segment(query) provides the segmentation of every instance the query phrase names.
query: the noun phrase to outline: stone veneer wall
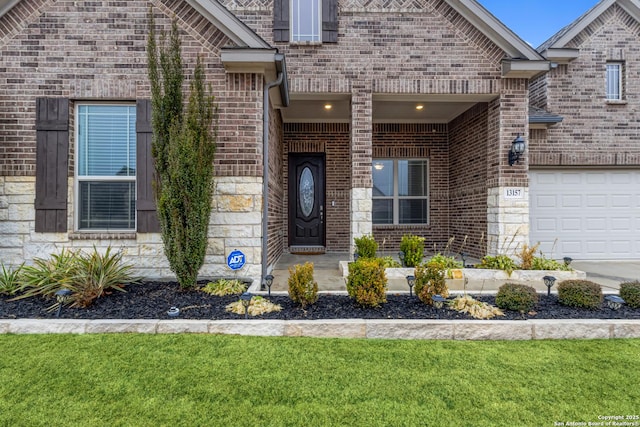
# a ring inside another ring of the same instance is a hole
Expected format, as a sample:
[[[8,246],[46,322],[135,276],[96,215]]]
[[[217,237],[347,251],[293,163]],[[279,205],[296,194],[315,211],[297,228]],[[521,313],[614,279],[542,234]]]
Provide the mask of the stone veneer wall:
[[[36,181],[33,177],[9,176],[0,178],[0,260],[6,265],[16,266],[24,262],[31,263],[35,257],[48,258],[51,254],[58,253],[64,248],[73,249],[92,250],[94,246],[102,252],[109,246],[114,250],[123,250],[124,261],[133,265],[135,273],[149,279],[163,279],[175,277],[168,267],[160,235],[156,233],[34,233],[35,213],[33,201]],[[231,274],[226,265],[226,255],[236,248],[246,253],[248,265],[238,274],[243,277],[260,278],[262,180],[257,177],[218,177],[215,182],[215,193],[209,231],[209,242],[204,265],[200,272],[200,277],[227,276]],[[70,217],[73,217],[73,201],[72,180],[70,179],[69,203]]]
[[[448,126],[444,124],[373,124],[373,158],[392,158],[429,159],[429,225],[373,225],[373,233],[382,250],[395,252],[399,251],[400,241],[403,235],[408,234],[425,237],[427,250],[432,250],[434,246],[442,250],[446,244],[449,234],[449,159]],[[384,241],[384,248],[380,244]]]
[[[568,43],[567,47],[579,49],[579,57],[568,64],[562,64],[545,75],[545,83],[532,86],[532,100],[538,100],[537,106],[546,107],[551,112],[560,115],[564,118],[562,122],[549,128],[546,138],[537,138],[530,148],[531,155],[529,163],[532,167],[541,166],[569,167],[574,166],[596,166],[627,167],[640,165],[640,120],[637,113],[640,108],[640,77],[637,72],[640,67],[640,51],[637,46],[640,36],[640,24],[617,4],[613,4],[610,8]],[[608,102],[605,98],[605,69],[607,61],[624,61],[624,98],[622,102]],[[546,105],[541,105],[540,91],[546,89]]]
[[[0,260],[13,264],[32,261],[34,256],[45,257],[65,247],[77,248],[108,247],[121,248],[140,274],[150,277],[172,277],[162,252],[159,234],[127,233],[73,233],[73,161],[75,138],[71,112],[68,215],[69,233],[34,233],[35,107],[37,97],[64,97],[73,100],[94,101],[133,101],[150,97],[146,65],[147,15],[151,4],[158,29],[170,30],[172,16],[176,16],[181,32],[184,64],[190,74],[197,55],[201,55],[220,113],[215,169],[216,191],[210,231],[210,243],[202,276],[231,273],[226,269],[226,256],[232,249],[241,249],[247,255],[248,265],[238,274],[256,278],[260,276],[261,254],[262,162],[262,74],[225,74],[219,55],[220,49],[232,43],[227,37],[184,2],[177,0],[128,0],[115,10],[111,1],[75,2],[58,2],[34,0],[23,0],[0,19],[0,91],[4,98],[0,106],[0,179]]]

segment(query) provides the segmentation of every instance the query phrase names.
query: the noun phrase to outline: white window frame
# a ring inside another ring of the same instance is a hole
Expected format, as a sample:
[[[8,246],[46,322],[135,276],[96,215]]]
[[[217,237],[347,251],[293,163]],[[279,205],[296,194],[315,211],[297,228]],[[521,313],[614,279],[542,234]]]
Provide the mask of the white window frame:
[[[606,62],[606,99],[610,101],[619,101],[623,99],[623,75],[624,63],[619,61]]]
[[[290,0],[290,40],[293,42],[322,42],[322,0]],[[310,34],[301,34],[300,21],[300,14],[299,12],[300,8],[295,6],[301,3],[309,2],[310,1],[317,1],[317,10],[316,8],[317,15],[314,21],[317,27],[317,31],[315,34],[312,27]],[[295,33],[295,28],[298,28],[298,34]],[[297,21],[298,25],[293,25]],[[308,37],[312,38],[310,40],[306,39]]]
[[[382,200],[392,200],[393,220],[392,224],[384,223],[377,223],[373,222],[373,226],[424,226],[430,224],[430,163],[428,158],[375,158],[372,162],[372,168],[375,167],[376,162],[383,161],[389,161],[393,162],[393,196],[372,196],[373,199]],[[425,163],[425,177],[426,196],[399,196],[399,170],[398,161],[420,161]],[[419,223],[400,223],[400,200],[406,199],[421,200],[426,200],[427,204],[427,209],[425,222]]]
[[[78,157],[80,152],[79,146],[80,144],[80,122],[79,111],[81,106],[88,106],[92,105],[103,106],[118,106],[135,107],[136,103],[117,102],[77,102],[74,107],[74,139],[75,143],[74,150],[75,155],[74,164],[74,227],[75,231],[85,233],[118,232],[135,232],[137,221],[137,209],[134,208],[134,216],[133,221],[134,227],[129,229],[115,228],[102,229],[96,228],[80,228],[80,182],[134,182],[134,204],[137,200],[137,185],[135,185],[137,178],[137,169],[135,176],[110,176],[80,175],[80,162]],[[133,138],[133,144],[136,144],[136,140],[137,136],[134,131]]]

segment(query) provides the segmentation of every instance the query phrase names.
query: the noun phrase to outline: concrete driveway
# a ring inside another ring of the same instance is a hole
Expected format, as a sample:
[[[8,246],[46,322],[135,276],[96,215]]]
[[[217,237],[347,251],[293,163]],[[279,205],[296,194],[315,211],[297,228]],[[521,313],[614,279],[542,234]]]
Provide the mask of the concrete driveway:
[[[577,270],[583,271],[587,273],[587,279],[599,284],[604,287],[603,292],[613,289],[618,290],[621,283],[640,280],[640,260],[616,261],[576,261],[571,262],[571,267]]]

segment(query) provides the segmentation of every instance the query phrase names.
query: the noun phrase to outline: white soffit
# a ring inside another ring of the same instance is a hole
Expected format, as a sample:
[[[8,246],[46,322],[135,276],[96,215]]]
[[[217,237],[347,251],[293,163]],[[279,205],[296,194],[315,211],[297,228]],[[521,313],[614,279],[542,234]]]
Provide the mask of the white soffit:
[[[219,29],[236,44],[241,47],[260,48],[262,49],[271,48],[271,46],[240,20],[223,6],[215,0],[186,0],[190,5]]]

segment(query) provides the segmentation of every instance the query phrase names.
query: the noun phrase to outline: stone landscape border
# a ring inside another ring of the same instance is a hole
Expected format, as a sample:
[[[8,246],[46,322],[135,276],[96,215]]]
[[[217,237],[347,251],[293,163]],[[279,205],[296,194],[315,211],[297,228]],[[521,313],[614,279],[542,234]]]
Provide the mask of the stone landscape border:
[[[66,334],[121,333],[167,334],[188,333],[283,337],[347,338],[437,340],[524,340],[640,338],[640,320],[610,319],[539,320],[506,320],[502,321],[476,320],[400,320],[366,319],[304,320],[190,320],[186,319],[164,320],[155,319],[145,320],[105,319],[92,320],[78,319],[0,319],[0,334]]]

